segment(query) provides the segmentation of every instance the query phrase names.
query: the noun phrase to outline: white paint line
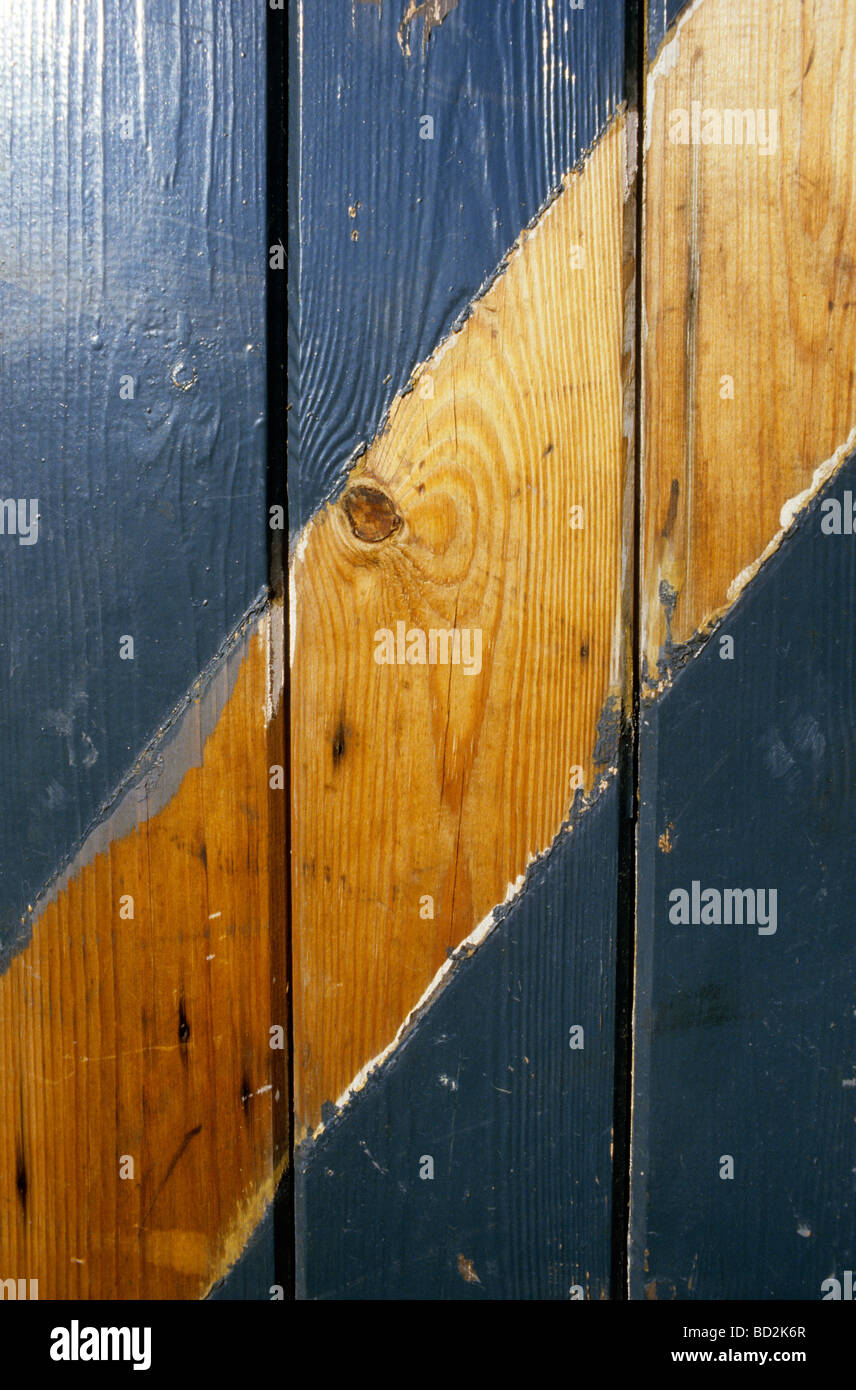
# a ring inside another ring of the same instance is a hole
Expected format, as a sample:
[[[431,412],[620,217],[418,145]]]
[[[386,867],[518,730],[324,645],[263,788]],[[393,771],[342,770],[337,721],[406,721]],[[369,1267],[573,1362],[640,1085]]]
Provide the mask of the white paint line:
[[[265,639],[267,659],[267,676],[264,707],[265,717],[265,727],[269,726],[278,713],[284,684],[284,616],[283,605],[279,600],[268,605],[265,615]]]
[[[854,426],[847,438],[836,450],[830,458],[825,461],[815,470],[811,485],[784,503],[780,512],[780,529],[769,542],[760,556],[737,575],[730,585],[727,594],[728,603],[732,604],[762,566],[779,547],[799,514],[838,470],[845,460],[856,448],[856,426]]]

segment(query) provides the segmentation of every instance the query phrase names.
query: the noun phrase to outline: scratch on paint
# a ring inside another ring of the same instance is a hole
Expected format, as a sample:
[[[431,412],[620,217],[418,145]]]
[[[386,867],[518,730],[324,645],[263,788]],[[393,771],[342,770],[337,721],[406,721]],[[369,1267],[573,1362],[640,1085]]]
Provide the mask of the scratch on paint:
[[[388,1174],[388,1170],[380,1165],[373,1156],[364,1140],[360,1140],[360,1147],[364,1152],[376,1170],[385,1176]]]

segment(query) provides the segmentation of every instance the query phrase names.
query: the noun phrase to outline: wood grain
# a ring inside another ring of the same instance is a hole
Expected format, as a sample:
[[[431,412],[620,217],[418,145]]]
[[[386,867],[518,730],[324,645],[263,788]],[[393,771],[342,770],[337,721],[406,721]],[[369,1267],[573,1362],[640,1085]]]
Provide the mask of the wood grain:
[[[731,582],[756,561],[779,531],[782,505],[810,485],[816,470],[844,443],[856,421],[856,12],[845,0],[701,0],[683,18],[658,59],[659,76],[649,79],[646,124],[644,280],[645,311],[642,643],[650,678],[655,677],[664,642],[684,643],[728,606]],[[777,111],[777,151],[765,156],[757,145],[672,143],[672,112],[691,109],[696,100],[703,110]]]
[[[0,1265],[4,1276],[38,1278],[40,1298],[193,1298],[202,1295],[236,1258],[272,1195],[288,1105],[282,1053],[269,1048],[269,1024],[281,1021],[284,981],[272,983],[271,911],[281,911],[283,792],[269,789],[268,754],[282,736],[282,711],[275,716],[269,693],[269,630],[267,616],[253,620],[229,655],[164,737],[145,773],[83,847],[74,865],[36,917],[32,937],[0,980]],[[134,897],[134,919],[119,917],[124,894]],[[134,1159],[134,1178],[119,1178],[123,1154]]]
[[[625,128],[618,117],[515,252],[460,331],[438,348],[394,406],[386,429],[352,471],[345,497],[325,508],[304,530],[292,566],[293,674],[292,705],[295,1081],[296,1135],[317,1126],[325,1102],[336,1102],[357,1072],[388,1044],[452,948],[471,932],[558,832],[574,795],[572,768],[589,793],[598,781],[595,725],[608,700],[620,701],[622,682],[622,514],[627,442],[623,432],[624,298],[630,272],[624,258]],[[404,628],[482,631],[482,663],[477,675],[451,664],[377,664],[375,633]]]

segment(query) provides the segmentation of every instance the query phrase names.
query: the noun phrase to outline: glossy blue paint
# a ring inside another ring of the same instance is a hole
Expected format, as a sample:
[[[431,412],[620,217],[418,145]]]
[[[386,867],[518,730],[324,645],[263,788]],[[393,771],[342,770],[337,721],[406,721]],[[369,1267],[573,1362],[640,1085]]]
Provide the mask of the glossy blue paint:
[[[853,1176],[856,1111],[856,914],[853,887],[856,877],[856,537],[821,532],[823,499],[856,490],[856,456],[805,513],[702,650],[685,666],[659,702],[644,709],[640,747],[641,787],[632,1189],[631,1296],[664,1299],[820,1299],[823,1280],[856,1269],[856,1229]],[[765,888],[777,891],[777,931],[762,936],[752,925],[675,925],[668,916],[672,889]],[[721,636],[734,639],[734,660],[721,659]],[[726,1154],[734,1158],[734,1179],[719,1176]],[[662,853],[657,840],[669,826],[670,853]]]
[[[32,546],[0,534],[0,787],[0,936],[5,952],[26,927],[27,907],[63,864],[153,734],[266,583],[264,289],[268,254],[264,220],[264,7],[252,0],[146,0],[145,4],[106,7],[93,0],[59,0],[53,5],[2,7],[0,51],[6,106],[3,140],[4,195],[0,203],[0,499],[38,499],[39,533]],[[120,638],[134,637],[134,660],[120,660]]]
[[[326,0],[322,6],[293,0],[292,218],[289,249],[293,327],[289,429],[291,527],[297,531],[324,500],[337,492],[351,457],[375,437],[395,395],[406,387],[413,370],[463,318],[512,245],[596,138],[624,98],[625,0],[598,0],[579,9],[566,0],[462,0],[431,33],[424,52],[419,24],[411,31],[411,57],[405,56],[397,36],[405,1]]]

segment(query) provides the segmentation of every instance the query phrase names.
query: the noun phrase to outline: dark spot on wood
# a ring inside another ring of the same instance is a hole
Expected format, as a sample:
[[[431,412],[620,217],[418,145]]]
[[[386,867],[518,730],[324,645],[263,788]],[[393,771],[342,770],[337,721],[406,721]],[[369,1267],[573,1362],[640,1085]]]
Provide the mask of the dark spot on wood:
[[[673,479],[671,484],[669,502],[666,519],[661,534],[663,539],[669,539],[676,519],[678,502],[680,489],[678,479]]]
[[[815,52],[815,46],[813,46],[805,69],[803,73],[803,78],[804,80],[810,70],[814,60]]]
[[[173,1156],[167,1168],[165,1175],[158,1186],[140,1223],[140,1231],[144,1227],[157,1200],[191,1141],[201,1132],[203,1125],[199,1124],[186,1132],[176,1152]]]
[[[203,843],[200,848],[198,853],[200,859],[207,871],[207,849],[205,843]]]
[[[583,643],[580,648],[580,657],[583,661],[587,659],[589,654],[589,649],[587,644]]]
[[[179,1022],[178,1033],[179,1039],[182,1044],[186,1044],[190,1034],[190,1029],[186,1015],[185,1002],[182,996],[179,1002]]]
[[[667,630],[666,637],[667,648],[672,648],[672,634],[671,627],[678,598],[678,591],[666,580],[661,578],[658,591],[660,602],[663,608],[666,619]]]
[[[28,1185],[27,1169],[22,1146],[18,1145],[16,1149],[16,1172],[15,1183],[18,1196],[23,1211],[26,1212]]]
[[[834,300],[828,300],[828,309],[830,312],[834,310],[835,305]]]
[[[346,736],[343,721],[340,719],[332,740],[332,748],[334,765],[338,764],[346,750]]]
[[[542,458],[546,458],[553,450],[553,446],[552,442],[548,442],[542,454]]]
[[[246,1107],[252,1097],[252,1089],[248,1078],[244,1075],[241,1082],[241,1100],[242,1106]]]
[[[350,489],[345,495],[343,503],[353,534],[364,542],[377,543],[389,538],[401,527],[402,519],[389,496],[376,486],[361,484]]]

